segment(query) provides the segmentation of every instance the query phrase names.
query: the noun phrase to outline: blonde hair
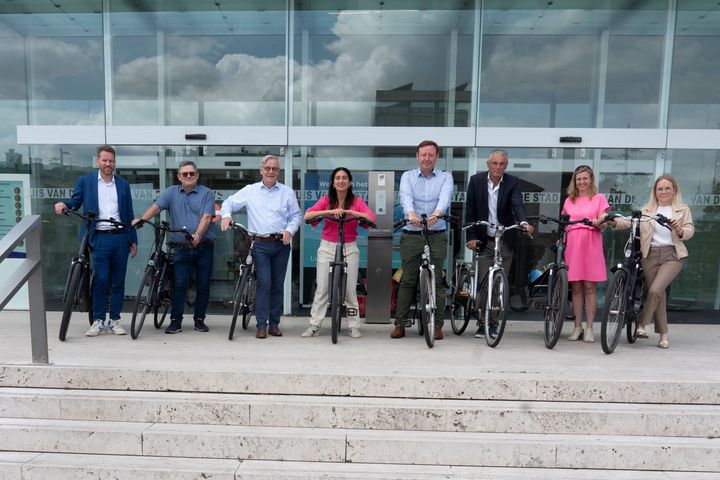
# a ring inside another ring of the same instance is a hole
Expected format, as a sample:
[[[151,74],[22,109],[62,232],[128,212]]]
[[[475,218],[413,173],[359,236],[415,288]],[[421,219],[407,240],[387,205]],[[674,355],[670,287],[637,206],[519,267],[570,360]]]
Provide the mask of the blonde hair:
[[[568,188],[567,186],[567,193],[573,204],[579,195],[576,185],[576,175],[585,172],[589,173],[591,182],[590,189],[590,199],[597,193],[597,188],[595,184],[595,178],[594,173],[591,167],[587,165],[581,165],[574,169]]]
[[[658,206],[658,203],[655,191],[658,183],[663,180],[669,181],[675,189],[675,193],[672,202],[672,206],[675,208],[683,203],[679,186],[677,181],[672,175],[661,175],[656,179],[650,192],[650,196],[648,201],[642,208],[643,210],[656,211]]]

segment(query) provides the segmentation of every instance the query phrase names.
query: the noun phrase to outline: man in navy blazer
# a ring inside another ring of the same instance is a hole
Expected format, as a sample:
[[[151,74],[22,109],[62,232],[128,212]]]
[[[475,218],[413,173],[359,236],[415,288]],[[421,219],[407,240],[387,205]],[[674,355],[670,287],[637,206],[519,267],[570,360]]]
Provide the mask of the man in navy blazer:
[[[98,150],[96,161],[99,171],[90,173],[79,178],[71,198],[63,202],[57,202],[54,206],[56,214],[61,215],[65,209],[78,210],[82,205],[84,213],[93,212],[100,219],[114,219],[126,225],[122,228],[109,223],[95,223],[89,233],[88,240],[92,253],[94,277],[92,286],[93,324],[85,335],[96,336],[106,331],[118,335],[125,335],[127,331],[120,326],[120,315],[124,293],[125,278],[129,253],[134,257],[137,252],[137,232],[130,226],[134,217],[131,194],[128,182],[114,174],[116,161],[115,151],[111,146],[103,145]],[[109,302],[110,309],[110,322],[106,324],[106,306]],[[80,236],[85,233],[84,224]]]
[[[509,226],[519,222],[523,224],[527,232],[531,233],[535,230],[531,225],[527,224],[523,200],[518,177],[504,173],[508,165],[508,153],[502,149],[496,149],[490,152],[487,162],[488,171],[475,174],[471,178],[467,189],[466,202],[465,223],[469,223],[482,220],[498,225]],[[495,230],[488,227],[468,229],[466,247],[472,250],[480,247],[480,274],[484,275],[493,262],[495,242],[494,236]],[[517,230],[511,230],[504,235],[502,244],[503,268],[508,271],[512,261],[513,251],[517,241]],[[479,337],[485,336],[481,327],[474,336]]]

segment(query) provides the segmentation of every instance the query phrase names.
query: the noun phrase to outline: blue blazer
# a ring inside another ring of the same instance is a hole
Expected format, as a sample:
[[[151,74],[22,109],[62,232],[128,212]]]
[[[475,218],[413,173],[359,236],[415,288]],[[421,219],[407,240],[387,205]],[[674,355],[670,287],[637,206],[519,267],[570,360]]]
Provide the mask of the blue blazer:
[[[497,216],[500,224],[506,226],[519,222],[527,221],[518,177],[512,176],[505,173],[498,192]],[[474,174],[471,178],[467,190],[466,201],[465,224],[481,220],[487,221],[489,216],[488,195],[488,172]],[[478,229],[468,229],[467,240],[479,240],[483,247],[487,242],[487,228]],[[503,235],[503,243],[513,250],[517,240],[517,230],[512,230]]]
[[[98,170],[94,171],[79,178],[71,198],[63,203],[71,210],[78,210],[82,205],[84,213],[93,212],[97,215],[99,213],[98,196]],[[120,216],[117,220],[129,226],[134,218],[130,188],[127,181],[115,175],[115,180]],[[137,244],[137,231],[133,228],[127,228],[126,236],[129,244]],[[95,234],[94,228],[89,234],[88,241],[90,246],[94,246]],[[85,224],[84,222],[80,232],[81,239],[85,232]]]

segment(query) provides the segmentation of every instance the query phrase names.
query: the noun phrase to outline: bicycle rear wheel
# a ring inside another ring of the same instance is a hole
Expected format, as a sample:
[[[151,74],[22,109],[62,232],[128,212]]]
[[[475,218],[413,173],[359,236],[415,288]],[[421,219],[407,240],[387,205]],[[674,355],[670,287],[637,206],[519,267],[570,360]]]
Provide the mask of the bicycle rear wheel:
[[[468,272],[463,272],[453,294],[451,306],[451,325],[453,332],[457,335],[462,335],[468,326],[473,305],[470,295],[472,291],[472,284],[473,280]]]
[[[567,305],[568,291],[567,269],[563,268],[551,272],[550,278],[552,279],[549,287],[547,305],[545,309],[544,322],[544,336],[545,346],[549,349],[554,348],[560,336],[562,329]]]
[[[137,338],[143,326],[145,318],[152,306],[156,280],[156,272],[152,267],[148,266],[145,270],[136,298],[131,323],[131,327],[130,331],[132,340]]]
[[[342,280],[342,269],[337,266],[333,266],[331,275],[332,277],[332,282],[330,286],[331,290],[331,303],[330,307],[331,311],[331,339],[333,344],[337,344],[338,334],[340,330],[340,326],[342,311],[342,296],[345,292],[341,292]]]
[[[154,290],[154,325],[156,329],[160,329],[162,326],[172,302],[172,288],[173,284],[172,271],[166,268],[157,276],[158,280],[156,282]]]
[[[626,312],[626,292],[627,275],[624,270],[616,270],[612,275],[608,284],[601,322],[601,343],[603,351],[607,354],[611,354],[617,346],[624,323]]]
[[[80,262],[76,262],[71,265],[71,270],[69,276],[68,288],[65,297],[65,301],[61,321],[59,335],[59,341],[65,341],[70,319],[78,293],[78,289],[80,288],[81,277],[83,272],[83,267]]]
[[[243,306],[243,299],[245,295],[245,291],[247,286],[249,272],[244,268],[237,282],[233,298],[233,313],[228,337],[229,341],[233,339],[236,326],[237,318]]]
[[[250,320],[251,313],[254,309],[255,295],[255,278],[253,273],[249,273],[248,281],[243,302],[242,319],[242,327],[245,331],[248,328]]]
[[[503,335],[506,323],[509,299],[509,286],[505,272],[501,270],[495,272],[488,290],[490,297],[490,309],[488,313],[488,321],[485,322],[485,338],[487,343],[490,347],[494,347],[498,345]]]
[[[643,282],[640,278],[636,283],[631,317],[628,319],[626,329],[626,334],[628,342],[632,344],[638,339],[636,334],[641,311],[644,304],[645,298]],[[635,299],[639,296],[639,301]]]
[[[419,277],[420,299],[419,307],[420,309],[420,317],[419,321],[422,323],[423,333],[426,343],[429,348],[433,348],[434,344],[435,318],[435,313],[433,308],[432,287],[432,279],[428,268],[421,268]]]

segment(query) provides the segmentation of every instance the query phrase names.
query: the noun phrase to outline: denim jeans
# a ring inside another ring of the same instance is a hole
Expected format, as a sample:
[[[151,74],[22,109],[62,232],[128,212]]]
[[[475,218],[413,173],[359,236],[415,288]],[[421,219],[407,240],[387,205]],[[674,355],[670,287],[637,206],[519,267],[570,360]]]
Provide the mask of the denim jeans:
[[[284,245],[281,241],[265,242],[256,240],[254,248],[254,261],[256,272],[256,304],[255,309],[257,328],[267,328],[268,322],[271,327],[279,325],[283,304],[284,280],[291,249],[291,245]]]
[[[201,248],[177,248],[173,254],[174,276],[174,289],[172,301],[171,319],[182,322],[188,284],[193,269],[195,269],[196,300],[194,307],[194,319],[205,319],[209,297],[209,289],[213,263],[213,245]]]
[[[92,286],[93,320],[106,321],[106,306],[110,303],[110,320],[119,320],[124,294],[125,279],[130,245],[126,235],[96,234],[92,251],[93,269],[94,273]]]

